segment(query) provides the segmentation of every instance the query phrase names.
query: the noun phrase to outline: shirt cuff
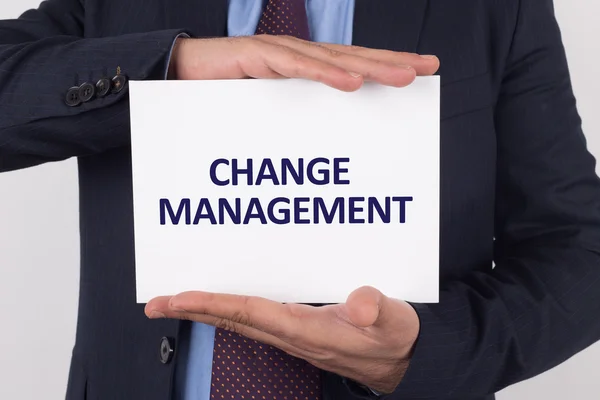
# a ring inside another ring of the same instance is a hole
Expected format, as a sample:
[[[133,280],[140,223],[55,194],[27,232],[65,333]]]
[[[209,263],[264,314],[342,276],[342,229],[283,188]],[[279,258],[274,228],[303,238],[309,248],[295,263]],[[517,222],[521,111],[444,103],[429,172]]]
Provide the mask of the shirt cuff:
[[[165,70],[163,79],[166,80],[168,79],[168,75],[170,63],[171,61],[172,53],[174,49],[176,41],[181,38],[190,38],[190,35],[189,35],[185,33],[179,33],[175,38],[172,43],[171,48],[167,57],[164,72]]]
[[[348,378],[342,377],[343,383],[353,396],[353,398],[364,400],[381,400],[385,399],[385,395],[378,392],[368,387]]]

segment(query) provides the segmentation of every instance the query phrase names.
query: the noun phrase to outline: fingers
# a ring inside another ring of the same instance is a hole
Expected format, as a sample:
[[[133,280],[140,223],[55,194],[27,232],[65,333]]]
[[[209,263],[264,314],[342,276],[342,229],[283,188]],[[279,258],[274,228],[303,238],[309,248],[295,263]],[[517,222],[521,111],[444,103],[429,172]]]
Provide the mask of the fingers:
[[[151,318],[168,318],[185,319],[204,323],[230,330],[280,348],[285,351],[303,358],[309,357],[317,362],[326,362],[334,351],[340,354],[347,354],[381,342],[396,340],[394,335],[400,335],[413,343],[419,331],[419,321],[415,310],[408,303],[390,298],[372,287],[363,287],[351,293],[345,304],[318,307],[296,304],[284,304],[258,297],[200,292],[185,292],[175,296],[159,297],[152,300],[146,305],[145,314]]]
[[[351,322],[358,327],[366,328],[369,327],[381,327],[385,328],[391,326],[402,327],[407,316],[414,313],[414,309],[407,303],[386,296],[378,290],[370,286],[366,286],[358,289],[350,294],[345,305],[348,316]]]
[[[346,311],[351,323],[359,327],[364,328],[374,325],[378,318],[380,313],[380,305],[383,295],[381,292],[371,287],[361,287],[350,294],[346,302]]]
[[[350,71],[341,67],[318,59],[289,47],[281,45],[267,43],[270,48],[270,52],[264,52],[263,59],[264,64],[278,74],[291,78],[300,78],[320,82],[334,88],[344,91],[350,92],[359,89],[363,83],[363,78],[361,74]]]
[[[408,65],[415,69],[418,76],[426,76],[435,74],[438,70],[440,65],[440,61],[436,56],[428,55],[421,55],[413,53],[374,49],[356,46],[349,46],[334,44],[323,44],[321,45],[335,51],[344,52],[352,55],[399,65]]]
[[[225,294],[217,294],[202,292],[185,292],[172,297],[159,297],[152,300],[146,305],[145,314],[151,318],[183,318],[212,324],[216,321],[223,324],[231,324],[236,327],[237,332],[244,334],[246,327],[259,331],[280,339],[283,343],[287,343],[295,348],[312,354],[311,349],[320,350],[331,346],[331,342],[340,341],[339,332],[348,328],[349,324],[338,321],[335,307],[315,307],[297,304],[283,304],[257,297],[242,296]]]
[[[369,58],[358,55],[350,54],[341,50],[334,49],[317,43],[304,41],[293,38],[272,36],[264,35],[256,39],[294,52],[297,55],[314,60],[320,61],[320,63],[314,63],[315,66],[325,65],[329,67],[334,66],[347,72],[360,74],[364,80],[377,82],[384,85],[399,87],[403,87],[408,85],[414,81],[417,72],[410,64],[394,63],[396,61],[403,61],[399,58],[395,60],[391,57]],[[427,64],[426,60],[422,59],[417,56],[419,62],[414,64],[420,67]]]
[[[211,316],[232,321],[236,323],[260,330],[283,338],[290,332],[298,328],[289,312],[286,305],[259,297],[255,297],[190,291],[179,294],[171,298],[168,305],[169,309],[175,311]]]
[[[344,67],[355,62],[371,61],[371,66],[375,63],[385,63],[391,66],[410,67],[416,71],[417,75],[422,76],[433,75],[439,68],[440,64],[439,60],[436,56],[386,50],[374,49],[364,47],[343,45],[328,43],[319,43],[302,40],[294,37],[286,36],[260,35],[255,39],[287,46],[316,58],[339,65],[342,63]]]
[[[228,331],[235,332],[246,337],[281,348],[286,346],[285,342],[272,335],[260,330],[238,322],[208,314],[184,311],[178,310],[170,305],[172,297],[166,296],[156,298],[149,302],[146,307],[145,312],[148,317],[153,319],[160,318],[167,318],[187,320],[202,323],[220,328]]]
[[[404,87],[412,83],[417,75],[431,75],[439,69],[438,57],[364,48],[360,47],[317,43],[286,36],[256,35],[249,39],[248,45],[245,49],[246,57],[241,63],[241,67],[251,77],[263,77],[267,69],[272,75],[313,80],[344,91],[354,91],[361,87],[364,81],[373,81],[387,86]],[[256,56],[260,56],[260,62],[257,62]]]
[[[325,358],[319,351],[320,347],[307,346],[303,345],[311,335],[309,331],[300,331],[301,326],[286,324],[296,330],[292,335],[300,340],[291,340],[289,332],[285,329],[279,329],[267,330],[266,325],[252,322],[260,320],[260,314],[267,314],[271,311],[264,310],[257,316],[251,315],[252,305],[246,312],[241,309],[249,303],[242,296],[222,295],[215,295],[199,292],[187,292],[174,297],[170,296],[157,297],[151,300],[145,307],[145,313],[150,319],[166,318],[187,320],[206,324],[237,333],[260,342],[274,346],[294,356],[317,362]],[[313,308],[308,306],[293,305],[296,309],[294,313],[299,315],[298,307],[303,307],[307,310]],[[311,322],[318,322],[319,318],[311,318]],[[260,298],[246,297],[250,300],[254,299],[261,300]],[[221,307],[218,303],[230,303]],[[240,309],[232,310],[237,305]],[[205,304],[207,300],[212,304]],[[322,333],[318,337],[324,337]],[[279,331],[284,333],[274,333]]]
[[[197,80],[259,78],[275,79],[280,78],[296,78],[316,81],[343,91],[354,91],[360,88],[366,80],[390,86],[403,87],[412,83],[417,75],[430,75],[436,72],[439,67],[439,60],[435,57],[422,57],[415,54],[323,43],[316,43],[285,36],[261,35],[254,35],[240,38],[187,39],[177,46],[177,54],[172,59],[170,67],[177,79],[192,79]]]

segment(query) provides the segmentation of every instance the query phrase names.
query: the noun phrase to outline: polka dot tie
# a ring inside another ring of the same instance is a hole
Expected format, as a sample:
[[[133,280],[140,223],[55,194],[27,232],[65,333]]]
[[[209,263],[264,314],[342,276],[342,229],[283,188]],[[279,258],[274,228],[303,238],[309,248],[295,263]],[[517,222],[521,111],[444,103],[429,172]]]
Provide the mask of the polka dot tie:
[[[287,35],[293,36],[305,40],[310,40],[309,28],[305,0],[268,0],[266,6],[258,24],[256,32],[258,34]]]
[[[210,399],[239,400],[321,400],[320,370],[303,360],[294,357],[278,349],[221,329],[216,329],[215,335]],[[308,21],[304,0],[269,0],[259,21],[256,34],[289,35],[310,41]]]
[[[278,349],[221,329],[216,329],[214,348],[210,399],[239,400],[243,399],[254,400],[321,400],[321,392],[320,373],[318,369],[305,361],[291,356]]]

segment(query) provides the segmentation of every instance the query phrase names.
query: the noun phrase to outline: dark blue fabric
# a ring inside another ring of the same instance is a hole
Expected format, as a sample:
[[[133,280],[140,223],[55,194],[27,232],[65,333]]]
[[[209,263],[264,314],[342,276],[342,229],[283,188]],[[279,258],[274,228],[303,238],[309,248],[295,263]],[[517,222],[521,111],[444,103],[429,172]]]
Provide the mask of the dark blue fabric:
[[[587,151],[551,0],[462,0],[458,1],[396,0],[357,0],[353,30],[353,44],[438,55],[441,60],[441,220],[440,239],[441,303],[433,305],[415,305],[423,324],[411,365],[403,382],[388,399],[489,399],[494,392],[552,368],[600,339],[600,184],[595,172],[595,160]],[[184,322],[146,319],[142,306],[135,303],[129,114],[127,90],[75,107],[65,106],[64,97],[70,86],[113,75],[118,67],[131,79],[162,79],[172,39],[183,31],[194,37],[225,36],[227,31],[227,0],[178,0],[176,4],[165,0],[50,0],[16,20],[0,21],[0,170],[7,171],[78,156],[80,184],[81,244],[81,283],[78,324],[67,396],[69,400],[127,399],[170,400],[175,361],[162,365],[158,354],[162,336],[172,337],[177,360],[179,338],[190,326]],[[326,373],[325,396],[330,400],[362,398],[355,384]]]

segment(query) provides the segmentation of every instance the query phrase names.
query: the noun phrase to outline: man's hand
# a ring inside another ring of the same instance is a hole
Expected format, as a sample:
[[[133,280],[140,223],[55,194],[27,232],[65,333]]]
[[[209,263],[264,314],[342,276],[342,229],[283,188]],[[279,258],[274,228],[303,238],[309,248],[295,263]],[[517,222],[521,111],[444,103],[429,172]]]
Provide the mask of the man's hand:
[[[408,303],[389,298],[374,288],[364,287],[353,292],[348,298],[346,303],[319,307],[295,304],[283,304],[262,298],[199,292],[185,292],[173,297],[159,297],[152,300],[146,306],[146,315],[151,318],[169,318],[191,320],[223,328],[276,347],[292,355],[303,359],[320,368],[354,380],[380,392],[391,393],[401,381],[407,368],[412,349],[419,332],[419,320],[415,311]]]
[[[195,80],[258,78],[301,78],[317,81],[344,91],[355,91],[366,81],[374,81],[384,85],[402,87],[411,84],[417,75],[432,75],[439,69],[439,60],[435,57],[350,46],[310,42],[288,36],[257,35],[235,38],[197,39],[178,39],[173,50],[169,72],[169,79]]]

